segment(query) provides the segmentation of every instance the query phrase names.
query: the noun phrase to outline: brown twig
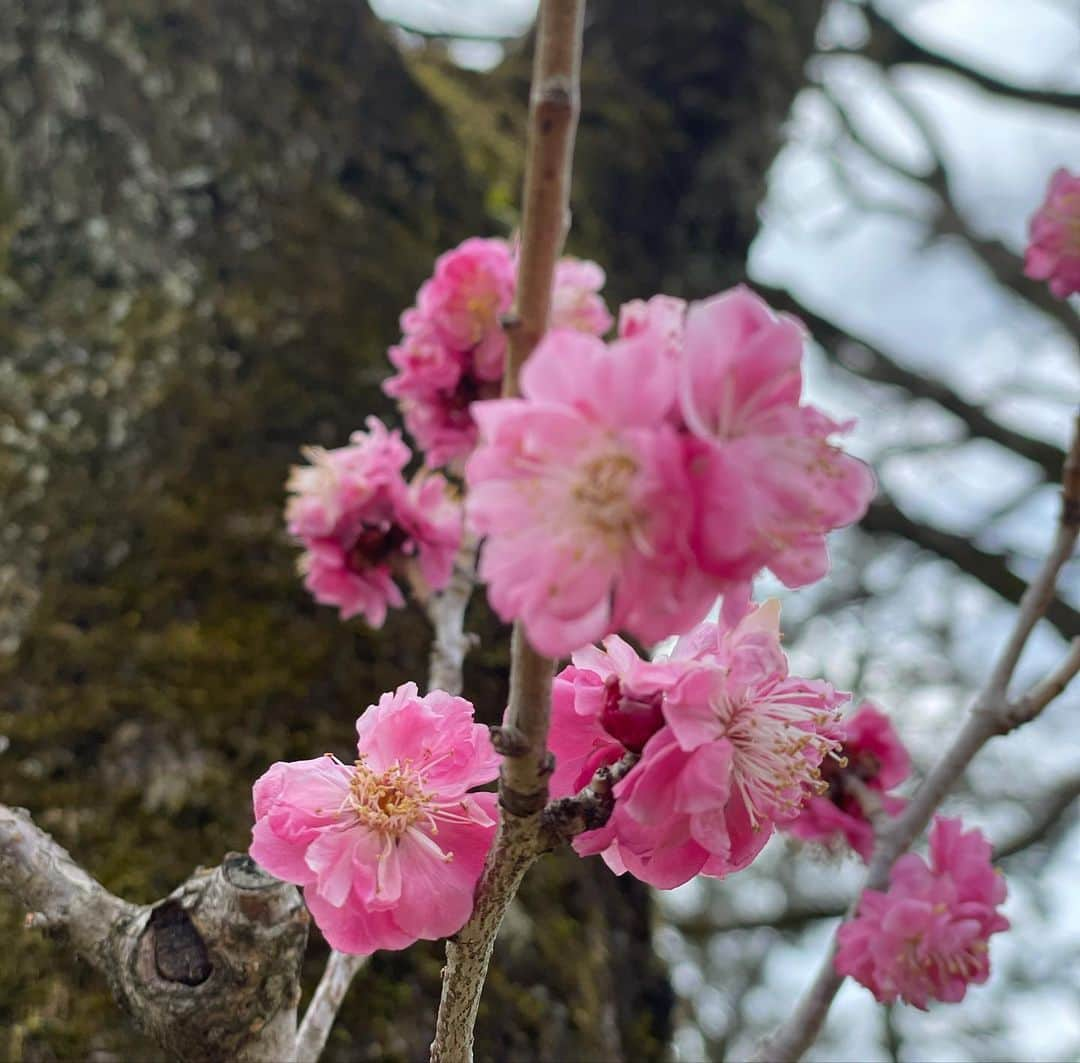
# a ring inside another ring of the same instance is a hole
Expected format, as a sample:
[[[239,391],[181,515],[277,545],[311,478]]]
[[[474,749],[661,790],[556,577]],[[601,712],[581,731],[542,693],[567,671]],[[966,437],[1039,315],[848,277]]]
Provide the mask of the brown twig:
[[[505,912],[529,866],[543,849],[542,812],[546,803],[550,758],[546,748],[553,663],[530,648],[520,623],[515,625],[512,642],[509,702],[504,725],[519,742],[505,755],[500,780],[500,821],[498,834],[478,885],[474,912],[466,926],[447,943],[447,958],[431,1058],[434,1063],[462,1063],[471,1059],[476,1014],[496,934]],[[509,344],[503,395],[517,395],[519,372],[546,329],[550,309],[553,274],[568,229],[571,164],[579,107],[580,62],[585,0],[543,0],[540,8],[532,82],[517,300],[508,324]]]
[[[1063,476],[1062,510],[1054,541],[1046,560],[1021,601],[1013,630],[952,744],[924,780],[907,807],[879,838],[863,888],[880,890],[887,886],[892,866],[921,833],[948,792],[961,777],[974,757],[991,738],[1009,731],[1033,718],[1062,690],[1080,667],[1080,654],[1074,645],[1064,662],[1044,681],[1017,702],[1011,701],[1007,691],[1022,652],[1038,620],[1044,615],[1062,568],[1073,553],[1080,527],[1080,420],[1078,416]],[[762,1043],[754,1059],[771,1063],[799,1059],[817,1036],[843,979],[835,969],[836,938],[835,933],[817,975],[789,1019]]]

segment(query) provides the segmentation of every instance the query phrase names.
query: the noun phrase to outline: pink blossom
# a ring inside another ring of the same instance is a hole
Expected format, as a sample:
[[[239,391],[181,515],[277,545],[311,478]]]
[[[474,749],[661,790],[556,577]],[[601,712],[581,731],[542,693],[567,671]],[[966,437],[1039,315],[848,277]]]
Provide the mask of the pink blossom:
[[[840,837],[865,860],[870,861],[874,845],[874,831],[862,804],[847,781],[853,779],[873,793],[886,813],[895,817],[907,802],[886,792],[907,778],[910,771],[910,759],[889,718],[868,702],[864,702],[854,715],[839,724],[837,733],[842,742],[838,759],[830,758],[821,765],[821,780],[828,786],[827,793],[812,795],[796,819],[784,828],[803,840],[830,843]]]
[[[566,257],[558,261],[554,273],[550,322],[551,328],[568,328],[602,337],[611,327],[612,318],[603,299],[598,293],[605,283],[605,272],[596,262]]]
[[[681,440],[667,417],[674,401],[674,377],[661,350],[636,338],[606,345],[595,336],[555,328],[542,340],[522,372],[522,399],[477,402],[472,408],[482,440],[467,466],[467,515],[475,532],[486,537],[479,566],[494,610],[504,619],[522,618],[531,644],[546,655],[559,656],[622,628],[651,643],[703,617],[715,593],[696,576],[686,542],[687,515],[693,511]]]
[[[513,250],[505,240],[472,238],[438,258],[433,276],[419,289],[416,305],[401,315],[402,341],[388,352],[397,373],[383,384],[384,391],[399,401],[407,428],[424,454],[428,467],[450,465],[469,455],[475,445],[478,431],[470,413],[471,402],[497,397],[501,390],[507,341],[502,319],[512,305],[516,284],[516,264]],[[610,328],[611,317],[599,293],[605,274],[596,263],[565,257],[556,266],[551,324],[601,334]]]
[[[663,727],[662,696],[685,670],[684,662],[661,657],[654,661],[643,660],[625,640],[613,635],[604,640],[604,650],[589,645],[573,654],[572,664],[557,675],[553,685],[549,747],[555,758],[555,769],[549,784],[554,797],[571,796],[587,785],[598,767],[615,762],[626,752],[640,753],[650,738]]]
[[[862,516],[875,486],[867,466],[834,447],[829,437],[844,428],[810,405],[800,405],[803,332],[794,318],[778,317],[749,289],[739,288],[688,308],[677,299],[662,297],[622,307],[618,339],[606,346],[596,338],[555,329],[543,339],[523,372],[523,399],[476,403],[472,408],[483,438],[466,474],[472,491],[466,509],[476,531],[487,537],[481,567],[495,611],[504,619],[521,618],[536,649],[557,656],[622,629],[649,643],[699,622],[719,595],[743,595],[754,576],[766,566],[792,587],[820,578],[828,568],[825,534]]]
[[[777,822],[796,812],[810,789],[819,784],[821,763],[839,744],[833,736],[836,707],[846,699],[827,684],[790,677],[779,643],[778,602],[728,611],[719,624],[705,623],[678,641],[669,658],[644,663],[619,639],[607,639],[604,653],[590,649],[574,655],[574,664],[557,678],[554,689],[551,747],[557,758],[551,792],[563,797],[585,786],[595,769],[641,747],[641,759],[614,788],[615,807],[607,826],[576,838],[575,847],[580,854],[600,853],[616,873],[627,871],[659,888],[672,888],[699,873],[720,877],[747,866],[765,845]]]
[[[306,547],[299,564],[308,589],[319,602],[337,606],[343,619],[362,613],[372,626],[382,626],[388,606],[400,607],[405,601],[394,577],[411,564],[432,589],[440,589],[448,583],[462,534],[460,507],[448,496],[446,481],[438,474],[421,475],[408,485],[401,474],[411,454],[396,431],[390,432],[374,417],[367,419],[368,432],[354,432],[349,446],[330,450],[309,447],[305,452],[310,465],[293,468],[287,487],[292,494],[286,509],[287,530]]]
[[[680,354],[682,347],[686,302],[679,298],[658,294],[647,301],[634,300],[622,305],[619,312],[618,333],[620,337],[625,338],[647,334],[655,338],[667,353],[674,357]]]
[[[303,887],[308,908],[332,948],[364,956],[378,949],[401,949],[419,939],[437,939],[457,932],[472,913],[473,893],[496,827],[496,794],[466,792],[495,778],[499,764],[485,727],[474,723],[471,703],[438,690],[419,698],[416,684],[408,683],[385,695],[357,721],[357,761],[350,767],[328,754],[313,760],[275,763],[255,784],[252,857],[269,872]]]
[[[1030,242],[1025,255],[1024,271],[1027,276],[1039,280],[1048,280],[1051,292],[1058,298],[1065,298],[1080,291],[1080,175],[1073,176],[1066,168],[1059,168],[1052,174],[1045,200],[1030,222]]]
[[[769,567],[787,586],[801,586],[823,577],[828,569],[825,533],[860,519],[875,489],[869,468],[828,441],[851,425],[834,422],[814,407],[800,405],[803,326],[791,316],[774,314],[763,300],[743,286],[691,306],[687,314],[680,370],[680,409],[691,434],[688,461],[698,500],[692,543],[699,566],[712,578],[733,583],[749,580],[763,567]]]
[[[990,866],[990,845],[978,830],[963,832],[961,820],[936,817],[930,836],[930,864],[917,854],[907,853],[893,865],[888,892],[866,890],[861,897],[856,918],[840,927],[835,965],[838,973],[851,976],[872,991],[879,1002],[905,1001],[925,1010],[931,998],[954,1003],[964,998],[968,983],[983,984],[990,976],[988,937],[1009,927],[1009,921],[996,910],[1006,897],[1005,879]]]
[[[481,379],[498,380],[502,374],[506,343],[505,333],[501,326],[501,318],[511,307],[515,285],[515,266],[511,251],[505,240],[472,238],[437,258],[433,277],[420,288],[416,306],[421,317],[432,325],[439,339],[450,350],[471,353],[475,373]]]

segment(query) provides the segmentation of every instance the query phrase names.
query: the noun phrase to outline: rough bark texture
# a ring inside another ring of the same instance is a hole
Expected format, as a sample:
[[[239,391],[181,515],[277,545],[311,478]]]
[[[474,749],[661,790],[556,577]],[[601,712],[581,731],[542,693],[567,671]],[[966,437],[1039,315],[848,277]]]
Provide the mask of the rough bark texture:
[[[247,844],[249,782],[273,760],[332,750],[347,758],[352,719],[378,693],[424,673],[430,628],[418,609],[399,613],[377,634],[311,604],[298,586],[280,523],[283,473],[304,441],[338,446],[368,412],[389,412],[377,389],[397,319],[439,251],[474,232],[507,232],[518,196],[528,62],[515,54],[493,76],[460,75],[431,51],[404,59],[361,4],[288,0],[242,5],[219,0],[0,0],[0,672],[6,695],[1,705],[0,800],[27,807],[110,890],[139,905],[169,894],[193,870]],[[590,7],[572,248],[609,264],[612,297],[699,292],[739,278],[768,164],[810,47],[819,4],[671,2],[632,6],[597,0]],[[647,893],[590,862],[549,858],[536,865],[506,923],[478,1020],[477,1058],[660,1058],[669,1032],[671,993],[650,947]],[[151,1045],[119,1020],[103,980],[38,931],[24,929],[22,909],[0,897],[0,934],[13,945],[0,956],[0,1058],[153,1057]],[[442,949],[435,945],[378,957],[358,978],[328,1047],[329,1059],[422,1058],[431,1034]],[[491,721],[505,698],[506,638],[477,603],[471,616],[484,641],[468,664],[467,687]],[[312,987],[326,952],[320,941],[309,949],[304,985]]]

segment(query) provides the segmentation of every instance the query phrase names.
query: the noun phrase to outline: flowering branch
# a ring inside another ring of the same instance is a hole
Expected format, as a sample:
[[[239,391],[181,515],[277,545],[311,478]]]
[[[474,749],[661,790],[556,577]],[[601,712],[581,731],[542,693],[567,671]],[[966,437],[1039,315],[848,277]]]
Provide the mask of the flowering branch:
[[[1008,689],[1020,657],[1037,622],[1044,615],[1062,569],[1073,553],[1080,530],[1080,417],[1064,467],[1061,514],[1055,538],[1045,562],[1022,599],[1013,630],[990,675],[949,748],[927,776],[913,798],[888,831],[879,837],[863,889],[880,890],[887,885],[892,867],[929,822],[943,798],[964,773],[973,758],[992,737],[1006,733],[1035,717],[1062,691],[1080,669],[1080,644],[1074,641],[1066,658],[1049,676],[1015,701],[1009,698]],[[819,1033],[834,998],[844,979],[835,969],[837,940],[835,935],[815,979],[787,1021],[762,1042],[754,1059],[772,1062],[799,1059]]]
[[[428,689],[460,694],[463,684],[463,664],[472,640],[464,630],[465,614],[475,586],[476,543],[467,536],[457,556],[451,581],[439,594],[416,594],[423,602],[433,627],[434,634],[430,654]],[[320,1058],[338,1013],[354,978],[367,963],[368,957],[349,954],[332,949],[318,985],[305,1013],[297,1035],[293,1058],[299,1063],[314,1063]]]
[[[505,756],[500,778],[500,829],[477,888],[475,910],[465,927],[448,942],[442,992],[431,1056],[434,1063],[455,1063],[472,1059],[473,1031],[480,996],[498,928],[526,870],[542,850],[541,812],[547,800],[548,753],[546,748],[553,662],[533,651],[519,621],[513,632],[509,699],[501,745]],[[514,311],[506,326],[510,338],[502,393],[510,398],[518,393],[518,374],[546,329],[550,311],[553,274],[568,228],[571,164],[579,107],[580,60],[585,0],[544,0],[540,8],[531,95],[518,287]]]

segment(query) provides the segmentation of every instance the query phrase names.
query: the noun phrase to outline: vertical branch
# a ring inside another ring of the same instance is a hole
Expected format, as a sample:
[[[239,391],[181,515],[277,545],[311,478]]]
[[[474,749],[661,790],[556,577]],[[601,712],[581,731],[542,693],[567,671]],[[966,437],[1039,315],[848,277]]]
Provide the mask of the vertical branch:
[[[516,302],[509,327],[509,348],[502,392],[507,398],[519,394],[519,372],[546,330],[551,304],[553,274],[569,225],[569,202],[573,149],[580,103],[580,63],[585,0],[544,0],[541,6],[533,68],[524,191],[523,221]],[[546,744],[553,663],[537,654],[528,644],[519,621],[513,632],[509,699],[505,724],[517,740],[504,762],[500,787],[503,804],[518,814],[540,811],[546,800]]]
[[[465,927],[448,942],[442,994],[431,1052],[432,1063],[466,1063],[472,1059],[473,1033],[479,1001],[498,929],[527,869],[546,845],[541,814],[547,800],[548,753],[547,744],[553,662],[534,652],[519,622],[513,631],[509,699],[504,726],[494,734],[504,758],[500,779],[500,821],[498,833],[477,889],[474,911]],[[550,309],[553,274],[568,228],[572,153],[579,109],[580,60],[585,0],[542,0],[533,66],[517,297],[513,314],[508,322],[509,346],[504,382],[504,396],[517,396],[519,372],[546,329]]]
[[[1038,620],[1045,614],[1061,571],[1072,555],[1080,530],[1080,421],[1078,417],[1064,469],[1061,514],[1053,544],[1041,568],[1021,600],[1013,630],[955,738],[930,771],[908,805],[877,842],[863,889],[887,889],[892,866],[926,827],[945,796],[960,779],[975,756],[991,738],[1010,731],[1034,718],[1080,671],[1080,640],[1074,641],[1062,662],[1044,679],[1016,700],[1009,699],[1008,688],[1022,653]],[[761,1044],[754,1058],[761,1063],[798,1060],[817,1037],[844,978],[835,969],[837,942],[835,932],[815,979],[796,1006],[790,1017]]]

